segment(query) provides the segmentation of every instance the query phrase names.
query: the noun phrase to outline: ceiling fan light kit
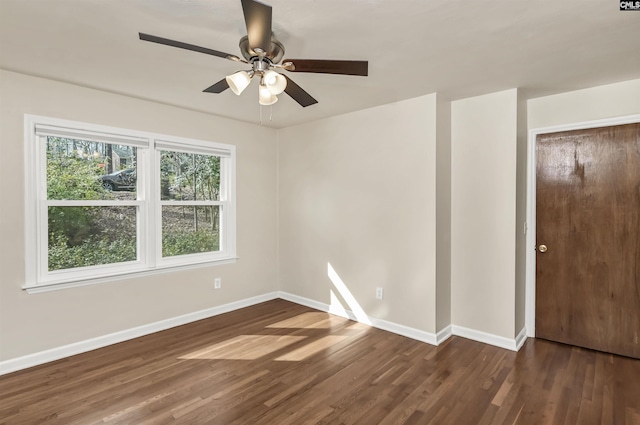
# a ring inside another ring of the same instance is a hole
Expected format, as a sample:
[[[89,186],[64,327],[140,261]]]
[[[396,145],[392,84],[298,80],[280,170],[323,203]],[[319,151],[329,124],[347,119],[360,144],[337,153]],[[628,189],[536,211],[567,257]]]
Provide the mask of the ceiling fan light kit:
[[[273,70],[280,69],[290,72],[300,72],[364,76],[368,75],[368,61],[332,60],[283,59],[285,48],[272,34],[272,7],[255,0],[241,0],[248,36],[241,37],[239,45],[243,60],[237,56],[207,48],[143,33],[138,33],[141,40],[208,54],[236,62],[250,64],[252,69],[235,72],[204,90],[208,93],[220,93],[229,88],[239,96],[249,85],[254,76],[260,76],[260,84],[258,90],[260,105],[271,105],[277,102],[277,95],[285,92],[304,108],[317,103],[315,99],[288,77]]]
[[[272,105],[276,103],[278,99],[277,96],[273,95],[266,85],[260,84],[259,89],[259,101],[260,105],[267,106]]]
[[[253,73],[250,74],[246,71],[239,71],[226,77],[225,78],[229,87],[236,95],[240,95],[250,83]]]
[[[275,95],[279,95],[286,89],[287,83],[286,78],[282,75],[272,70],[264,71],[263,78],[265,85],[271,94]]]

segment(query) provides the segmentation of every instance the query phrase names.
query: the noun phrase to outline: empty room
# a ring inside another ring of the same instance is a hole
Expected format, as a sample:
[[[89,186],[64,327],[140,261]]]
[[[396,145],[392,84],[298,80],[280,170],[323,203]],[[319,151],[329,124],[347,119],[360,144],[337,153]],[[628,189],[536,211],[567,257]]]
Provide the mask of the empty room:
[[[267,425],[582,424],[640,425],[640,2],[619,0],[555,1],[169,0],[0,0],[0,309],[0,425],[175,424]]]

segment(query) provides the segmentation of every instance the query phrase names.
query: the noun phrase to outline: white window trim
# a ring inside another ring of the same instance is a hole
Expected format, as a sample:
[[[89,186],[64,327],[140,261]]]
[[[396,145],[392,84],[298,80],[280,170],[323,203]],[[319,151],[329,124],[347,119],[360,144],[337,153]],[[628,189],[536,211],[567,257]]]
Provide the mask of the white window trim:
[[[181,269],[234,262],[236,258],[236,191],[235,146],[213,142],[178,137],[33,115],[25,115],[24,127],[25,141],[25,283],[22,288],[31,293],[99,283]],[[221,174],[220,201],[193,201],[188,204],[220,205],[224,212],[220,217],[220,251],[163,258],[161,250],[161,205],[169,204],[173,201],[160,201],[160,161],[158,148],[220,156],[221,160]],[[42,201],[42,194],[46,192],[45,158],[38,146],[39,138],[44,135],[54,135],[89,140],[132,145],[138,148],[138,174],[143,176],[138,188],[138,200],[128,201]],[[47,248],[47,214],[40,210],[52,204],[60,205],[133,206],[138,207],[138,257],[136,261],[49,272],[46,268]]]

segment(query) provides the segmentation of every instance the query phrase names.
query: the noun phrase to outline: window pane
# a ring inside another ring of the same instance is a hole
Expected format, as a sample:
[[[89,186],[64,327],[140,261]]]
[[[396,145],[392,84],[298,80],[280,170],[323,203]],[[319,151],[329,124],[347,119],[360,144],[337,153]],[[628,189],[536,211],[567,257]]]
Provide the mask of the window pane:
[[[163,257],[208,252],[219,251],[219,238],[220,206],[192,206],[186,205],[184,206],[162,206],[162,243]]]
[[[136,200],[137,176],[136,172],[137,156],[137,149],[131,146],[56,137],[49,136],[47,140],[47,198],[54,200],[74,200],[116,199]]]
[[[137,260],[136,243],[136,207],[56,207],[48,207],[48,253],[49,271],[73,268],[133,261]]]
[[[208,155],[168,151],[161,151],[161,200],[219,200],[220,184],[220,157]]]

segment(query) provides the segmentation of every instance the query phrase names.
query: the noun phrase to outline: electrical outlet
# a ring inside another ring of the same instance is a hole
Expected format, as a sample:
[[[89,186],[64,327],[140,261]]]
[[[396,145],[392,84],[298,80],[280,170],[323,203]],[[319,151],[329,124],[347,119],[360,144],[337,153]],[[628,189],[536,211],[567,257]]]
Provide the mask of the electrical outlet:
[[[215,278],[214,281],[214,289],[220,289],[221,287],[221,278]]]
[[[383,298],[384,291],[382,287],[378,287],[377,289],[376,287],[376,299],[380,300],[384,299]]]

